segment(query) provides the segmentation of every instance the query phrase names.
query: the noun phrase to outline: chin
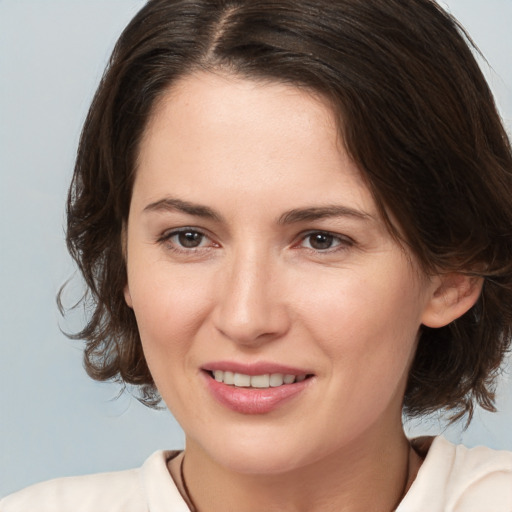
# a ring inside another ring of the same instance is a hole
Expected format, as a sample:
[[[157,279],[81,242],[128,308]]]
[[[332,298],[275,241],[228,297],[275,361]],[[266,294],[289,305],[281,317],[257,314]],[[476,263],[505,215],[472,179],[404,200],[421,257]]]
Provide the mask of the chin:
[[[257,439],[253,436],[243,439],[232,436],[224,436],[224,440],[219,440],[207,446],[203,445],[203,449],[214,462],[230,471],[241,474],[268,475],[286,473],[315,462],[319,458],[316,450],[311,449],[305,450],[304,439],[299,442],[289,439],[285,440],[281,437],[260,435]]]
[[[281,455],[270,447],[266,450],[256,450],[252,452],[232,453],[232,452],[221,454],[217,459],[218,463],[229,470],[240,474],[255,475],[272,475],[286,473],[295,470],[302,466],[299,462],[294,460],[290,454],[282,453]]]

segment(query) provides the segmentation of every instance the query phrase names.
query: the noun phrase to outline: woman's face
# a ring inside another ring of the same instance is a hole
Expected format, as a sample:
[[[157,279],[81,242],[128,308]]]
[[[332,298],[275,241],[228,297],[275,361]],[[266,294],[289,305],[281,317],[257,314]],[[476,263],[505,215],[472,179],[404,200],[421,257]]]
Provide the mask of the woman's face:
[[[391,238],[377,212],[374,200],[339,140],[335,120],[327,103],[290,85],[258,83],[242,79],[202,73],[184,79],[164,96],[150,121],[142,141],[127,230],[128,283],[125,298],[135,312],[147,362],[160,393],[186,433],[187,446],[234,470],[245,472],[282,472],[372,441],[381,441],[401,427],[401,406],[407,375],[416,346],[417,333],[432,294],[432,283],[414,268],[414,262]]]

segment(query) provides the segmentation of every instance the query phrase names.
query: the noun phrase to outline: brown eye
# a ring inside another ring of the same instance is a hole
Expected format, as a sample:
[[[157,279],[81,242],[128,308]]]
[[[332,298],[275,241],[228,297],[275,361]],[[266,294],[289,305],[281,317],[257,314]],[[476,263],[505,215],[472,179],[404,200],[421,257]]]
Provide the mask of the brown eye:
[[[199,247],[205,238],[203,234],[195,231],[184,231],[175,235],[177,240],[176,240],[178,244],[184,248],[195,248]]]
[[[340,242],[334,236],[327,233],[318,232],[308,235],[306,239],[309,243],[308,244],[312,249],[319,250],[326,250],[331,248]]]

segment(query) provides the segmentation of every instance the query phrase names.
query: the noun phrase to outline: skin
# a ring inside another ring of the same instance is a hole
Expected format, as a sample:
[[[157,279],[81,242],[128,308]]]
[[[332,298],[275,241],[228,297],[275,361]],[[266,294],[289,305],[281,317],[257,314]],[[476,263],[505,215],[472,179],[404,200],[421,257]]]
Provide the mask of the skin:
[[[402,399],[421,324],[439,327],[468,309],[479,293],[464,277],[423,276],[413,258],[394,242],[378,215],[376,206],[356,167],[341,144],[332,111],[323,99],[289,85],[256,82],[218,74],[201,73],[186,77],[168,91],[154,110],[141,144],[126,235],[128,282],[124,296],[136,315],[146,359],[161,396],[186,433],[185,472],[188,487],[198,510],[276,511],[393,510],[421,463],[410,451],[401,423]],[[313,375],[304,391],[269,414],[248,415],[232,411],[214,400],[204,384],[201,366],[220,359],[246,363],[268,361],[305,369]],[[198,247],[186,247],[176,230],[186,228],[193,233]],[[173,460],[169,467],[179,486],[179,459]],[[324,208],[323,215],[299,215],[298,211]],[[324,245],[314,244],[318,233]]]

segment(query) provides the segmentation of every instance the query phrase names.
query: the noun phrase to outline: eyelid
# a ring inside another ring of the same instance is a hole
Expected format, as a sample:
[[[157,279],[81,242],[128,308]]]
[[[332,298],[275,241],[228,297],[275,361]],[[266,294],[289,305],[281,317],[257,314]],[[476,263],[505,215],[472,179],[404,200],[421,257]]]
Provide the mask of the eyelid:
[[[203,229],[197,227],[189,226],[180,226],[182,227],[168,229],[158,236],[156,242],[160,244],[168,244],[170,247],[172,244],[172,249],[181,252],[190,252],[207,249],[213,246],[217,247],[220,245],[212,240],[214,239]],[[170,242],[171,238],[175,236],[187,232],[193,232],[199,234],[212,243],[207,246],[194,247],[192,248],[180,247],[180,246]]]
[[[207,231],[202,228],[191,226],[179,226],[181,227],[171,228],[164,231],[157,237],[156,242],[159,244],[166,244],[168,248],[178,252],[191,253],[195,251],[206,250],[220,246]],[[349,247],[356,245],[355,240],[346,235],[323,229],[310,229],[299,233],[292,244],[292,248],[297,249],[304,249],[319,254],[327,254],[345,250]],[[183,247],[176,243],[171,241],[173,237],[186,232],[192,232],[197,233],[203,237],[209,243],[196,247]],[[326,235],[333,238],[337,243],[332,247],[324,249],[316,249],[312,247],[306,247],[303,245],[307,238],[316,234]]]
[[[331,252],[335,252],[339,250],[343,250],[349,247],[356,245],[356,241],[349,236],[321,229],[312,229],[300,233],[297,238],[297,242],[295,242],[293,246],[301,248],[301,245],[308,237],[317,234],[327,235],[339,241],[335,246],[324,250],[311,248],[312,247],[302,247],[303,248],[321,254],[325,254]]]

